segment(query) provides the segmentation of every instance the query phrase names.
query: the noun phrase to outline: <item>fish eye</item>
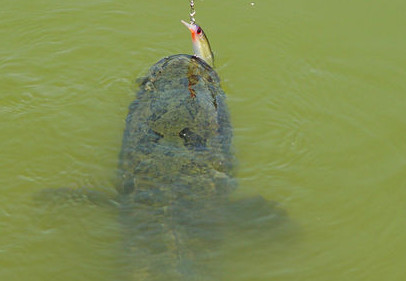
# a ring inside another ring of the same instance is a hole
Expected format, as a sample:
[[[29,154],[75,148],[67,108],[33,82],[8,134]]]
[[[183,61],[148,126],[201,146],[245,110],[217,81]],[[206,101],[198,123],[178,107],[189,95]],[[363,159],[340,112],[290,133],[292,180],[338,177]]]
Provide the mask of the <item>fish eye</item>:
[[[202,33],[202,29],[199,27],[198,26],[197,33],[198,34],[200,35]]]

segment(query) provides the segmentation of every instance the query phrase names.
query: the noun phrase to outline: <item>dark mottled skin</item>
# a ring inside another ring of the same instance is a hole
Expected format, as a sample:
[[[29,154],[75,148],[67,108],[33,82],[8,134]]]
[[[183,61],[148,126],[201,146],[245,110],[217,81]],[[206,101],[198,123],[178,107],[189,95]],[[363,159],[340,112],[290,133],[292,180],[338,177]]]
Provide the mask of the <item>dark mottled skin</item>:
[[[149,75],[143,80],[135,101],[130,105],[123,140],[122,150],[120,156],[121,184],[118,189],[121,194],[133,194],[135,198],[141,196],[143,202],[148,198],[157,203],[156,192],[161,193],[162,204],[168,204],[168,200],[176,200],[178,196],[183,199],[190,196],[199,199],[229,192],[229,186],[223,184],[229,179],[231,170],[231,162],[230,147],[232,134],[228,111],[225,102],[225,95],[219,84],[219,79],[215,71],[201,60],[187,55],[176,55],[161,60],[151,68]],[[188,188],[183,191],[182,186]],[[174,186],[180,186],[179,190]]]
[[[218,207],[225,202],[230,191],[234,189],[234,182],[231,177],[232,157],[230,150],[232,131],[225,99],[225,94],[220,86],[220,81],[215,71],[200,59],[187,55],[175,55],[161,60],[152,67],[146,78],[142,81],[135,100],[129,108],[120,156],[118,189],[122,205],[122,220],[131,270],[131,279],[136,280],[217,280],[204,267],[211,249],[216,246],[219,235],[215,229],[217,223],[221,224],[221,212]]]

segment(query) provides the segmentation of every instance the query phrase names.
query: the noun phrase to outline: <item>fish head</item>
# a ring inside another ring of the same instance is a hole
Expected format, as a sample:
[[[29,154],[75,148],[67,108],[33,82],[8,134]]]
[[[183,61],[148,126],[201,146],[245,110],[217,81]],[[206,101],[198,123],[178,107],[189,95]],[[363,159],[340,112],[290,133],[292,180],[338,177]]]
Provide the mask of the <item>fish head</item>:
[[[188,23],[182,20],[181,22],[190,30],[192,38],[193,49],[196,56],[202,59],[208,64],[212,67],[214,66],[214,58],[208,39],[203,30],[200,26],[195,23]]]

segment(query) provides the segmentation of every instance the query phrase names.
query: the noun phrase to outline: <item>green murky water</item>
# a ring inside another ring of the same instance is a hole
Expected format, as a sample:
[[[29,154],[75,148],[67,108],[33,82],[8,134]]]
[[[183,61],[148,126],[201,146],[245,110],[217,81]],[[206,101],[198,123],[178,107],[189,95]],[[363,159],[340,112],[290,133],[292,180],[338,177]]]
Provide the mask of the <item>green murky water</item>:
[[[227,241],[223,250],[224,280],[405,280],[406,227],[404,199],[406,195],[406,41],[404,34],[406,1],[252,1],[196,1],[198,22],[205,28],[215,52],[217,69],[227,94],[234,127],[234,145],[239,162],[238,175],[241,196],[258,193],[268,199],[277,201],[300,227],[298,233],[277,238],[269,246],[259,241]],[[120,246],[120,228],[114,211],[69,201],[53,207],[39,205],[32,200],[33,194],[45,188],[86,186],[105,191],[112,190],[127,106],[133,99],[134,81],[159,59],[170,54],[191,52],[190,34],[179,22],[188,17],[188,1],[24,1],[3,1],[0,13],[0,164],[0,280],[117,280],[118,272],[124,270],[116,259]]]

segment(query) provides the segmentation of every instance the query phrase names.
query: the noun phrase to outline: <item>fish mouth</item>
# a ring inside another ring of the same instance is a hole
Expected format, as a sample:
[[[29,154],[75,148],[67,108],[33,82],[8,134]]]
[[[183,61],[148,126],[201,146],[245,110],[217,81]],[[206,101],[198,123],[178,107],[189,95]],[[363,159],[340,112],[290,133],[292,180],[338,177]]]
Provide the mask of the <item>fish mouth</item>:
[[[194,29],[193,25],[188,23],[183,20],[181,20],[182,25],[183,23],[192,33],[194,30]]]

